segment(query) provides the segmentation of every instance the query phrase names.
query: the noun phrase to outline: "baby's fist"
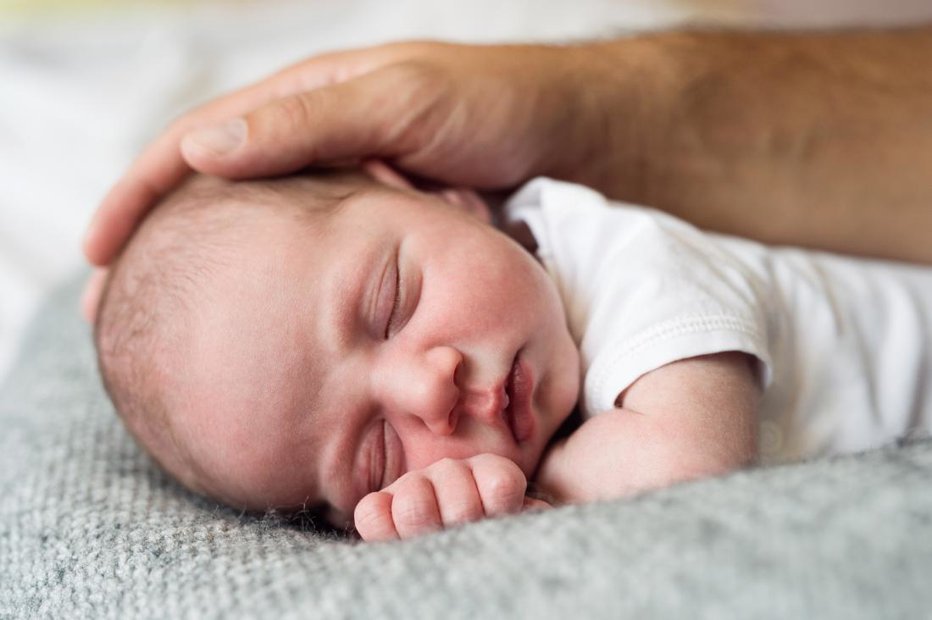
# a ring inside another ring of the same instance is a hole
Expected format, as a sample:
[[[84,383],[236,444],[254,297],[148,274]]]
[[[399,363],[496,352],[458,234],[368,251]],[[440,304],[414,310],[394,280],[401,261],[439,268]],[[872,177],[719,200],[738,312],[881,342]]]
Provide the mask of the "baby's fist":
[[[360,536],[367,541],[407,538],[482,518],[517,513],[525,507],[526,478],[520,468],[507,458],[492,454],[481,454],[463,460],[443,459],[423,469],[409,472],[381,491],[368,494],[357,505],[354,514],[355,527]]]

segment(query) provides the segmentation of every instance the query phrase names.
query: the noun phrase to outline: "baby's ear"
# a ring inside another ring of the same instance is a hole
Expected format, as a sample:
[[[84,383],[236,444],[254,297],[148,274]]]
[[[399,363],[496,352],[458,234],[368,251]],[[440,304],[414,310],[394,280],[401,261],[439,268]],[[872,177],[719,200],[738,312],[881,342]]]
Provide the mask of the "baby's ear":
[[[490,208],[484,200],[475,191],[463,188],[432,189],[423,187],[419,190],[439,197],[449,204],[466,211],[477,217],[485,223],[491,224],[492,220]],[[415,189],[414,185],[406,178],[379,160],[368,160],[363,165],[364,170],[374,179],[388,186],[400,189]]]
[[[490,208],[486,202],[482,199],[478,193],[472,190],[463,188],[452,188],[435,192],[439,197],[451,205],[467,212],[477,217],[483,222],[487,224],[492,224],[492,217]]]

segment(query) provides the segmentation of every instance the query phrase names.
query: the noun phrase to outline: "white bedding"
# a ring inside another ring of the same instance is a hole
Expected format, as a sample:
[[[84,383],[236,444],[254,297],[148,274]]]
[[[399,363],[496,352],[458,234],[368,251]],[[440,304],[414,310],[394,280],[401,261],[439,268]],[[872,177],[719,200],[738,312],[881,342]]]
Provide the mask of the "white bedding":
[[[286,63],[319,51],[410,37],[423,37],[482,42],[505,40],[560,40],[610,35],[625,30],[651,28],[698,19],[719,23],[834,23],[840,13],[855,21],[932,18],[932,8],[926,0],[868,3],[853,11],[850,3],[821,3],[818,14],[808,13],[802,1],[774,3],[625,0],[458,0],[454,2],[353,0],[237,2],[190,2],[168,8],[118,2],[115,8],[49,17],[14,12],[24,4],[0,0],[0,379],[8,369],[22,328],[38,301],[52,285],[83,265],[79,250],[80,236],[98,200],[138,149],[176,114],[204,99],[264,75]]]

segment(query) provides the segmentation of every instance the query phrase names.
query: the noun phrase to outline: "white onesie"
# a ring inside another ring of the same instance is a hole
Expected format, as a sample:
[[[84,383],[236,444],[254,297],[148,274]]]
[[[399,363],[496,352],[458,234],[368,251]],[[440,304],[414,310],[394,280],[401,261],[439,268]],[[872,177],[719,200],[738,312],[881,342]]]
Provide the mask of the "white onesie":
[[[929,434],[932,425],[932,269],[898,263],[859,259],[790,248],[776,248],[737,238],[707,233],[662,212],[610,201],[586,187],[540,178],[525,185],[505,206],[505,221],[524,220],[537,240],[539,258],[556,283],[566,309],[569,327],[582,355],[584,373],[582,407],[586,416],[612,409],[617,396],[643,374],[679,359],[727,351],[743,351],[758,358],[764,394],[761,406],[761,461],[769,463],[868,449],[911,434]]]

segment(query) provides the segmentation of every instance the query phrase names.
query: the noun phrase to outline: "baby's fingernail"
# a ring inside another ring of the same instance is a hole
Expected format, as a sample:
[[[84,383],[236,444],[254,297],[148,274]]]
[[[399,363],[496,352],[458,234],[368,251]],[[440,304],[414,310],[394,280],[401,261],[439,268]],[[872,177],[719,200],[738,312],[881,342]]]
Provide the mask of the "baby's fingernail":
[[[244,119],[238,118],[222,124],[210,126],[197,130],[187,135],[184,140],[187,146],[191,146],[214,155],[226,155],[237,149],[245,140],[247,133],[247,125]]]

